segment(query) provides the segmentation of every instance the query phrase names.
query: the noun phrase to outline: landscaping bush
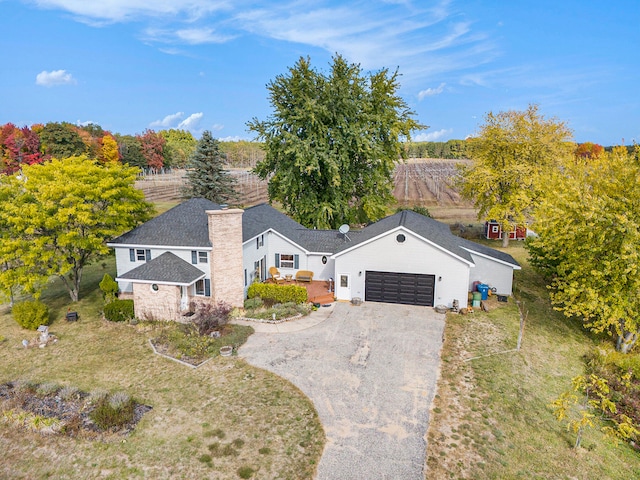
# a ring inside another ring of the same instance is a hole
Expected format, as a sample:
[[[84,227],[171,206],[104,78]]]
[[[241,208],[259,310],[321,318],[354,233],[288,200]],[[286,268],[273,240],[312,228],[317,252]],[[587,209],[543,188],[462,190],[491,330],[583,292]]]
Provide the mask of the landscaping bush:
[[[121,322],[130,320],[134,318],[134,304],[133,300],[121,300],[117,299],[104,305],[104,315],[107,320],[115,322]]]
[[[244,306],[245,310],[250,310],[257,309],[263,306],[265,304],[264,303],[261,298],[257,296],[258,297],[250,298],[244,301]]]
[[[196,313],[194,323],[198,329],[198,333],[201,335],[208,335],[228,323],[230,314],[233,308],[232,306],[224,302],[220,301],[216,305],[209,302],[191,302],[191,310]]]
[[[45,304],[38,300],[33,300],[16,303],[12,308],[12,313],[16,322],[24,328],[35,330],[42,325],[49,325],[50,321],[49,316],[49,309]]]
[[[268,283],[255,283],[250,286],[248,290],[248,298],[251,299],[259,296],[264,302],[271,304],[278,303],[284,303],[293,302],[297,304],[305,303],[307,300],[307,292],[305,288],[294,285],[280,285]]]
[[[135,410],[135,401],[126,394],[115,394],[110,398],[105,398],[101,399],[96,407],[90,414],[91,419],[100,429],[107,430],[114,428],[121,428],[133,422]]]
[[[102,292],[105,303],[109,303],[116,299],[119,289],[118,283],[112,278],[109,274],[105,273],[102,280],[99,284],[99,287]]]

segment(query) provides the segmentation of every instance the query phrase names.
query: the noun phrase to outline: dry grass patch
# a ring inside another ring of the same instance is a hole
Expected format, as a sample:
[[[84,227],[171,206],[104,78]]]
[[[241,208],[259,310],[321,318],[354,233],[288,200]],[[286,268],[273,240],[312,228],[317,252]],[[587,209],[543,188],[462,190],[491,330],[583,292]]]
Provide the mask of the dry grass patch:
[[[0,450],[3,454],[0,470],[1,478],[199,478],[224,479],[243,478],[251,469],[253,478],[269,479],[284,478],[312,478],[324,446],[325,436],[313,405],[294,385],[270,373],[255,368],[235,357],[216,357],[196,371],[154,354],[148,343],[149,333],[131,326],[99,320],[99,292],[94,291],[104,272],[99,266],[95,271],[85,272],[89,287],[79,304],[70,305],[64,296],[50,291],[43,297],[55,313],[50,330],[60,341],[43,349],[24,349],[21,344],[22,339],[34,333],[20,329],[4,307],[0,308],[0,330],[6,338],[0,345],[0,383],[22,379],[39,383],[54,382],[61,387],[74,387],[87,392],[98,390],[126,392],[140,402],[153,407],[129,435],[97,441],[59,436],[44,436],[10,424],[0,423]],[[208,446],[221,437],[238,455],[213,457]],[[81,313],[77,323],[62,320],[69,306]]]

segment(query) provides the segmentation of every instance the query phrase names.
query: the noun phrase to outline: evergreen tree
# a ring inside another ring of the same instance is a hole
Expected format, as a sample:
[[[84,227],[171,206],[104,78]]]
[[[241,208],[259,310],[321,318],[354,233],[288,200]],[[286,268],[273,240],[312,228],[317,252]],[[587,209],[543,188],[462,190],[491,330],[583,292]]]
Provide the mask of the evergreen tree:
[[[213,202],[221,204],[237,199],[236,184],[236,179],[225,170],[225,162],[226,156],[221,152],[219,140],[213,138],[210,131],[205,131],[198,143],[196,149],[189,159],[186,172],[187,185],[183,192],[184,198],[200,197],[205,198]]]

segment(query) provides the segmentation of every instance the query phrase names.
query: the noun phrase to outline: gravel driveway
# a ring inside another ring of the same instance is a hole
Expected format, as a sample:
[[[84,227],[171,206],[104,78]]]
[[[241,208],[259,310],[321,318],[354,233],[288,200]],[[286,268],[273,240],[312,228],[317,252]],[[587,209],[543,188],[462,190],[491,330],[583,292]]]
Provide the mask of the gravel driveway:
[[[239,355],[254,365],[271,371],[289,380],[301,389],[314,402],[327,436],[327,443],[318,468],[317,480],[382,479],[423,479],[430,405],[433,399],[439,366],[445,315],[436,314],[431,308],[375,303],[367,303],[357,306],[337,302],[331,315],[323,322],[304,330],[282,333],[256,333],[240,348]]]

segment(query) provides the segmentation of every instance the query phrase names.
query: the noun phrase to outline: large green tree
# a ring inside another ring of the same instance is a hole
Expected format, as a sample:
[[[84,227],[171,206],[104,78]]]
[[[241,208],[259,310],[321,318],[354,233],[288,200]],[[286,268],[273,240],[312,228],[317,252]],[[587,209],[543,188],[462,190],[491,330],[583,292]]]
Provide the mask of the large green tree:
[[[640,151],[629,157],[625,148],[619,148],[609,155],[567,163],[547,178],[545,196],[536,210],[533,228],[539,236],[527,241],[532,264],[545,273],[551,284],[551,298],[556,308],[568,316],[583,319],[586,326],[596,332],[606,332],[614,337],[618,351],[628,352],[637,341],[640,324]]]
[[[403,140],[410,138],[411,131],[422,128],[414,118],[414,114],[399,95],[398,72],[391,73],[386,69],[374,73],[364,74],[359,65],[349,63],[339,54],[333,60],[330,74],[324,74],[312,68],[308,58],[300,58],[287,74],[279,75],[267,85],[273,112],[265,121],[254,119],[248,123],[249,129],[265,142],[266,158],[255,166],[255,171],[262,179],[269,179],[268,192],[271,201],[278,201],[293,218],[309,227],[334,228],[343,223],[364,222],[381,218],[392,201],[392,174],[396,162],[405,155]]]
[[[136,166],[142,168],[146,167],[146,160],[144,156],[141,142],[136,136],[116,134],[115,137],[118,144],[121,160],[123,164],[127,164],[131,166]]]
[[[84,267],[109,252],[106,241],[119,235],[149,218],[153,206],[144,201],[143,193],[133,187],[138,169],[114,163],[101,165],[84,157],[71,157],[64,159],[54,159],[42,164],[23,167],[22,175],[0,176],[0,258],[6,267],[0,273],[5,279],[0,285],[18,284],[32,291],[37,290],[38,281],[53,275],[60,277],[68,290],[72,301],[78,301],[80,284]]]
[[[223,204],[237,199],[236,180],[225,168],[225,154],[221,153],[219,141],[212,137],[211,131],[204,131],[195,150],[187,163],[186,184],[183,194],[186,198],[197,197],[206,198],[216,203]]]
[[[44,125],[39,134],[41,147],[46,156],[56,158],[63,158],[80,155],[87,153],[87,147],[78,132],[78,128],[72,124],[65,122],[60,123],[56,122],[51,122]]]
[[[173,129],[159,131],[159,134],[164,138],[166,142],[164,146],[164,165],[170,167],[184,167],[197,146],[197,141],[188,130]]]
[[[486,115],[484,124],[480,126],[478,135],[470,139],[466,150],[472,160],[471,165],[461,167],[459,183],[463,196],[473,201],[475,206],[479,210],[478,218],[485,220],[497,220],[501,225],[503,233],[503,246],[507,246],[509,238],[507,232],[513,231],[517,225],[525,225],[529,223],[529,213],[539,198],[545,172],[552,168],[572,153],[571,132],[564,123],[553,118],[549,119],[540,114],[537,106],[531,105],[524,111],[508,111],[495,114],[491,112]]]

